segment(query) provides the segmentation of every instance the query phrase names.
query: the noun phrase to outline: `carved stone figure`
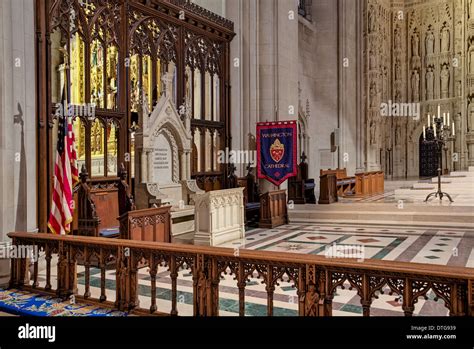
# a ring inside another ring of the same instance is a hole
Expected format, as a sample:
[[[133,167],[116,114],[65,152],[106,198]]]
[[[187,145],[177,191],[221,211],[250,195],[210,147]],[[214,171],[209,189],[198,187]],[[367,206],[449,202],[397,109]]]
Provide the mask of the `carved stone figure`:
[[[370,70],[375,70],[376,68],[376,58],[372,50],[371,50],[369,54],[369,64]]]
[[[375,145],[376,143],[377,127],[377,123],[375,120],[371,120],[370,125],[370,143],[371,145]]]
[[[395,92],[395,101],[397,102],[401,102],[402,97],[401,96],[401,92],[399,88],[397,88]]]
[[[375,11],[373,7],[371,7],[369,11],[368,17],[369,27],[369,33],[373,33],[377,31],[376,26],[376,18]]]
[[[396,30],[395,28],[394,48],[396,49],[400,49],[402,48],[401,41],[400,30],[398,27]]]
[[[447,65],[444,65],[441,74],[441,97],[442,99],[449,98],[449,90],[450,74],[449,69]]]
[[[427,33],[426,38],[426,53],[427,55],[431,55],[434,54],[434,49],[435,37],[431,27],[430,28]]]
[[[442,30],[441,33],[441,51],[444,52],[449,52],[450,48],[450,32],[447,26],[445,25]]]
[[[401,64],[400,60],[398,59],[397,59],[395,67],[395,80],[398,81],[402,79]]]
[[[415,57],[419,57],[419,36],[417,32],[415,31],[412,37],[412,56]]]
[[[412,91],[412,96],[414,102],[419,101],[420,80],[420,77],[418,71],[415,70],[412,75],[411,83]]]
[[[375,108],[377,103],[377,97],[376,99],[377,94],[377,90],[376,83],[374,82],[372,82],[370,86],[370,106],[371,108]]]
[[[397,125],[395,131],[395,144],[396,146],[401,145],[401,129],[400,125]]]
[[[434,75],[433,70],[430,66],[426,74],[426,99],[428,100],[432,100],[434,97]]]

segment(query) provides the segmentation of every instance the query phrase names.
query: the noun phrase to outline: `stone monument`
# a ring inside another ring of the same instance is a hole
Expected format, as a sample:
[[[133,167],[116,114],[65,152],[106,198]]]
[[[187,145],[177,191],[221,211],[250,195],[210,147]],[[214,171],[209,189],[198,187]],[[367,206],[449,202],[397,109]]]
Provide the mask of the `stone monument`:
[[[166,94],[162,96],[150,115],[143,114],[143,129],[138,132],[136,139],[136,167],[137,171],[136,178],[139,182],[136,186],[136,204],[138,209],[145,209],[154,205],[161,206],[167,205],[172,206],[172,219],[180,222],[173,221],[172,228],[173,236],[194,232],[194,209],[193,205],[195,196],[204,193],[191,178],[191,162],[192,140],[190,116],[186,115],[180,116],[170,97]]]

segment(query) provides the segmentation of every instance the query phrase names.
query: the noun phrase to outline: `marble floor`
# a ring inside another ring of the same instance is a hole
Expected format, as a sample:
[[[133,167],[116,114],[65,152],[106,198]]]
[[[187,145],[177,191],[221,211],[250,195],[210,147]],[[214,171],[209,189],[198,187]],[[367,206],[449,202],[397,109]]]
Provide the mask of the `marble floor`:
[[[245,240],[232,242],[222,245],[226,247],[266,251],[279,251],[320,255],[324,254],[326,246],[331,244],[364,246],[365,258],[469,267],[474,267],[474,233],[460,229],[422,229],[418,227],[408,228],[363,226],[359,225],[354,227],[331,224],[307,225],[292,224],[275,229],[269,230],[255,229],[248,232]],[[265,286],[257,279],[251,279],[246,286],[246,316],[266,316],[266,295]],[[276,316],[297,316],[297,299],[296,290],[289,283],[280,283],[275,290],[274,307]],[[220,283],[220,316],[238,316],[238,289],[232,276],[223,276]],[[359,297],[354,290],[346,288],[337,290],[333,306],[335,316],[361,316],[362,310]],[[192,316],[192,276],[189,270],[181,270],[178,277],[178,309],[180,316]],[[400,300],[396,295],[390,295],[387,290],[373,302],[371,315],[376,316],[403,316]],[[167,312],[171,311],[171,281],[166,267],[159,267],[157,281],[157,301],[159,311]],[[448,312],[442,300],[434,301],[434,294],[430,292],[428,301],[421,297],[416,305],[415,316],[446,316]],[[140,306],[146,310],[150,305],[151,283],[147,267],[139,271],[139,292]],[[115,270],[106,271],[107,298],[112,301],[115,297]],[[100,293],[100,271],[94,268],[91,272],[91,290],[94,297],[98,297]],[[78,282],[79,294],[84,294],[84,275],[83,268],[79,266]],[[44,283],[44,275],[40,275],[40,283]]]

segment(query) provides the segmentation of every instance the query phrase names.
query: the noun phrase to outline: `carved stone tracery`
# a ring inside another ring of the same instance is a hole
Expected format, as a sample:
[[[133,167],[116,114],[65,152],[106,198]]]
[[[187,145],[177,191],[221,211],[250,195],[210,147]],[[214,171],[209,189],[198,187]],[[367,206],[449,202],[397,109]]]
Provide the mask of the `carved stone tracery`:
[[[462,2],[453,0],[396,3],[383,0],[369,0],[365,8],[366,22],[364,34],[366,46],[366,94],[368,103],[366,107],[367,143],[367,168],[372,169],[386,169],[387,173],[399,177],[419,175],[419,139],[428,113],[435,114],[439,104],[443,113],[449,112],[452,120],[456,114],[461,114],[458,137],[466,139],[466,143],[458,142],[449,152],[457,152],[460,156],[469,149],[469,156],[450,166],[451,170],[460,170],[474,164],[474,136],[463,138],[468,120],[464,109],[466,98],[474,94],[474,79],[467,78],[474,72],[474,27],[463,20],[465,13],[470,13],[470,3],[465,2],[467,8],[462,8]],[[385,117],[380,118],[380,103],[420,103],[420,120],[409,116],[401,118]],[[391,87],[391,93],[385,94],[385,84]],[[380,125],[377,130],[372,129],[375,124]],[[394,133],[401,129],[401,137]],[[465,36],[467,44],[462,41]],[[389,17],[384,17],[387,12]]]

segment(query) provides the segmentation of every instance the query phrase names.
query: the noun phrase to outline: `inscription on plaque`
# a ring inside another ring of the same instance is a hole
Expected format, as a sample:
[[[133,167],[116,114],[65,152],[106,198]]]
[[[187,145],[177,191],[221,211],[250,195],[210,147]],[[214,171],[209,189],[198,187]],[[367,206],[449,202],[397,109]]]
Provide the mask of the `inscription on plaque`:
[[[163,183],[167,184],[172,183],[173,179],[172,168],[173,170],[172,161],[172,153],[170,144],[164,135],[160,134],[156,139],[155,143],[153,163],[154,175],[154,181],[157,183]]]

